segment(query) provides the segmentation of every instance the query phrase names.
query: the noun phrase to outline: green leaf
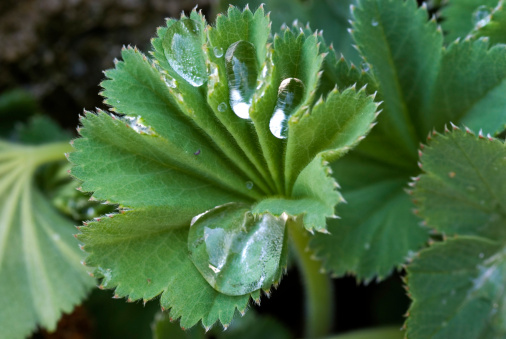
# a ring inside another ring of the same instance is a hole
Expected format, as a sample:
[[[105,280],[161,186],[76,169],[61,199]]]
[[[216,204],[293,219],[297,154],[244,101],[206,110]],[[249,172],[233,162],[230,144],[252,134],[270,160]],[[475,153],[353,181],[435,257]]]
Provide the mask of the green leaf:
[[[464,132],[455,128],[454,132],[435,135],[423,152],[421,159],[425,173],[417,180],[413,194],[419,206],[419,215],[423,217],[426,224],[440,232],[455,236],[423,251],[408,267],[408,284],[413,303],[409,311],[410,316],[407,322],[408,336],[419,338],[445,338],[452,335],[461,338],[497,338],[506,336],[506,329],[503,322],[505,305],[504,282],[506,278],[506,254],[504,225],[506,221],[506,208],[504,204],[506,196],[506,186],[502,171],[506,163],[506,147],[504,142],[491,138],[477,137],[468,130]]]
[[[334,174],[342,188],[341,193],[349,203],[338,207],[337,213],[342,219],[329,222],[328,229],[332,235],[328,237],[317,235],[310,245],[323,260],[325,267],[336,274],[356,273],[359,279],[371,280],[375,277],[383,278],[426,242],[428,231],[418,225],[420,220],[411,214],[411,198],[404,192],[410,177],[418,176],[417,159],[417,145],[425,141],[426,136],[434,128],[441,130],[450,122],[467,124],[490,133],[503,130],[506,121],[504,96],[499,94],[503,92],[503,65],[506,55],[502,45],[490,47],[483,40],[454,43],[447,49],[442,48],[442,37],[433,21],[426,22],[428,17],[425,8],[418,8],[415,0],[393,1],[362,0],[354,11],[353,35],[357,44],[376,80],[372,82],[372,89],[377,84],[379,89],[378,98],[384,101],[382,114],[378,117],[378,125],[359,146],[333,166]],[[330,66],[336,63],[335,59],[327,57],[322,79],[339,79],[340,88],[366,81],[368,74],[349,67],[343,61],[337,61],[337,69]],[[324,92],[329,86],[324,82]]]
[[[506,116],[504,112],[506,101],[504,94],[506,90],[506,45],[497,45],[490,48],[486,40],[481,39],[477,41],[466,40],[453,43],[443,52],[439,74],[435,86],[433,103],[426,114],[426,130],[434,127],[439,130],[449,121],[462,123],[475,130],[482,129],[484,133],[492,133],[501,132],[506,125]]]
[[[82,256],[72,235],[75,231],[72,222],[59,214],[36,186],[34,180],[35,171],[40,165],[62,159],[64,152],[70,150],[68,143],[48,143],[37,146],[26,146],[0,141],[0,304],[4,305],[0,311],[0,324],[2,335],[8,338],[20,338],[28,336],[38,325],[50,331],[54,330],[62,312],[70,312],[85,296],[94,283],[80,263]]]
[[[338,185],[330,175],[331,172],[327,162],[323,160],[321,156],[317,156],[302,172],[295,183],[292,195],[293,199],[275,197],[262,200],[252,208],[253,213],[258,214],[266,212],[279,216],[285,213],[291,216],[297,216],[302,215],[304,227],[311,232],[315,230],[320,232],[327,233],[326,228],[326,218],[336,218],[334,211],[336,205],[344,200],[336,189]]]
[[[384,109],[389,113],[382,116],[383,124],[388,126],[390,138],[396,139],[409,154],[416,153],[419,138],[425,137],[426,132],[418,127],[425,127],[423,116],[424,112],[423,107],[431,96],[433,85],[436,79],[441,52],[442,34],[436,30],[436,23],[432,21],[427,22],[428,15],[425,9],[419,8],[414,0],[401,1],[393,0],[384,1],[374,0],[367,0],[359,2],[353,13],[355,20],[353,24],[353,36],[363,57],[371,66],[380,86],[384,103]]]
[[[503,338],[506,334],[506,329],[504,325],[505,307],[504,281],[506,280],[506,261],[504,244],[483,238],[471,236],[459,236],[459,238],[450,239],[442,243],[435,244],[430,248],[425,250],[409,265],[407,278],[410,292],[413,302],[409,312],[409,318],[407,322],[407,336],[415,338],[446,338],[453,337],[474,339]]]
[[[269,290],[273,284],[278,284],[281,278],[283,270],[286,271],[287,251],[287,240],[285,228],[286,218],[276,217],[268,213],[261,215],[253,216],[248,206],[231,204],[217,207],[193,219],[188,237],[188,251],[193,262],[202,275],[213,288],[226,295],[237,296],[248,294],[260,289]]]
[[[399,339],[404,338],[404,332],[399,329],[399,327],[381,327],[375,328],[354,331],[347,333],[339,335],[327,337],[326,339]]]
[[[423,217],[428,226],[436,229],[440,232],[451,235],[457,234],[483,236],[493,240],[506,239],[506,233],[504,226],[506,211],[506,176],[503,170],[506,165],[506,148],[503,142],[496,139],[478,138],[471,133],[458,130],[449,133],[436,135],[424,149],[421,159],[424,171],[417,183],[414,192],[414,199],[420,204],[419,215]]]
[[[190,328],[201,320],[204,327],[210,327],[218,320],[225,326],[231,323],[236,308],[243,313],[246,309],[250,296],[227,296],[213,289],[201,275],[187,254],[187,242],[190,222],[181,220],[174,216],[174,211],[163,207],[149,207],[126,211],[122,214],[106,217],[80,228],[79,240],[85,243],[84,249],[90,254],[86,259],[86,265],[96,267],[97,274],[102,277],[101,288],[115,288],[115,298],[126,297],[131,302],[142,298],[145,302],[161,294],[160,301],[162,308],[170,310],[170,317],[174,319],[180,318],[180,325],[185,328]],[[256,293],[255,300],[260,297]]]
[[[473,37],[487,37],[492,45],[502,43],[506,43],[506,9],[504,6],[504,2],[505,1],[501,0],[493,10],[488,17],[484,18],[483,24],[479,25],[476,28],[474,32],[472,32]]]
[[[125,48],[115,68],[106,72],[103,95],[112,112],[86,113],[69,159],[75,165],[70,173],[82,182],[82,191],[92,192],[92,199],[118,205],[121,215],[112,214],[83,228],[80,238],[89,254],[86,264],[96,268],[95,275],[103,279],[102,287],[115,289],[118,296],[149,300],[161,294],[160,303],[187,328],[200,321],[208,328],[218,321],[227,327],[237,309],[244,313],[250,297],[259,302],[261,289],[268,293],[272,285],[278,283],[287,260],[288,240],[284,227],[287,215],[304,215],[306,229],[325,231],[326,218],[334,216],[334,206],[342,200],[330,175],[327,161],[335,160],[356,144],[369,130],[377,114],[373,96],[365,89],[358,91],[349,85],[338,88],[326,77],[325,92],[319,88],[326,48],[322,37],[296,25],[271,38],[269,20],[261,7],[253,13],[247,7],[243,12],[231,6],[227,16],[219,16],[215,27],[207,26],[204,17],[195,11],[179,20],[169,19],[153,41],[152,60],[134,48]],[[289,129],[277,135],[270,125],[274,115],[280,112],[284,115],[278,130]],[[309,148],[310,152],[296,159],[297,153],[305,144],[292,142],[299,137]],[[334,74],[339,74],[338,62],[325,66]],[[317,102],[319,92],[326,95],[325,100]],[[321,129],[321,135],[315,135],[315,129]]]
[[[464,38],[474,29],[478,22],[488,15],[497,4],[499,0],[453,0],[444,5],[440,11],[440,15],[443,19],[441,24],[445,34],[445,41],[448,43],[452,42],[458,38]]]
[[[349,24],[350,15],[349,6],[356,2],[352,0],[340,1],[330,1],[270,0],[266,1],[256,0],[230,0],[228,1],[219,1],[218,7],[219,11],[225,11],[230,4],[240,7],[248,6],[251,8],[256,8],[265,4],[267,9],[270,11],[270,16],[274,29],[277,30],[284,24],[289,24],[295,21],[306,25],[306,23],[318,31],[322,31],[326,39],[332,43],[337,51],[353,62],[360,63],[361,60],[357,52],[353,47],[351,37],[347,31]]]

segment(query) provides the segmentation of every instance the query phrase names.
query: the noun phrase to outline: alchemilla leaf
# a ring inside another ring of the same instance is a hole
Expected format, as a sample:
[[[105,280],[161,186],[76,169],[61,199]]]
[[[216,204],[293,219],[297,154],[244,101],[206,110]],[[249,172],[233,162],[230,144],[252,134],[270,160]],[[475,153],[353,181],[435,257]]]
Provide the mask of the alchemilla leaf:
[[[106,71],[103,95],[112,112],[85,113],[70,161],[74,164],[71,174],[82,181],[82,191],[93,192],[92,198],[119,205],[119,212],[86,224],[78,237],[89,254],[86,262],[102,280],[102,288],[114,288],[116,296],[147,301],[161,295],[160,304],[187,329],[200,321],[207,329],[219,320],[226,328],[237,310],[244,313],[251,298],[258,302],[262,290],[269,294],[271,286],[278,284],[285,269],[290,244],[285,225],[288,219],[303,216],[305,229],[326,232],[326,218],[335,217],[335,206],[343,200],[330,173],[329,162],[336,160],[356,145],[369,131],[377,114],[374,92],[330,81],[321,82],[324,54],[328,49],[319,35],[296,25],[272,36],[270,22],[262,7],[254,12],[230,7],[227,14],[218,16],[215,26],[209,26],[202,15],[194,11],[178,20],[168,19],[166,27],[159,28],[150,58],[134,48],[125,48],[114,69]],[[334,74],[339,74],[336,63],[324,66]]]
[[[64,153],[71,149],[68,141],[43,143],[38,145],[28,145],[16,144],[0,140],[0,302],[3,306],[0,311],[0,324],[3,338],[25,338],[39,326],[53,331],[63,312],[70,312],[85,296],[94,283],[80,263],[83,257],[73,237],[75,230],[73,223],[58,212],[35,183],[35,176],[40,166],[57,161],[64,160]],[[31,142],[40,141],[41,135],[29,134]]]
[[[326,268],[338,275],[354,273],[361,279],[383,278],[405,261],[409,254],[419,249],[428,240],[428,230],[419,225],[419,220],[412,212],[413,207],[410,196],[405,192],[410,178],[419,175],[417,151],[420,143],[424,143],[433,130],[442,131],[446,125],[463,123],[486,134],[500,133],[506,124],[504,87],[506,82],[506,50],[502,44],[492,45],[484,39],[471,38],[453,42],[446,48],[443,44],[443,32],[434,20],[430,20],[425,6],[418,7],[415,0],[397,1],[361,0],[353,10],[352,34],[366,64],[362,66],[376,79],[369,84],[378,86],[378,99],[384,101],[378,123],[366,140],[332,167],[334,174],[342,188],[341,193],[349,204],[338,206],[337,213],[342,219],[329,222],[330,237],[317,235],[311,244],[318,256],[324,260]],[[351,70],[341,70],[341,78],[345,83],[364,82],[368,74],[361,75]],[[340,76],[327,70],[323,75],[323,80]],[[374,90],[368,85],[366,92]]]
[[[413,303],[410,309],[407,324],[408,336],[416,338],[445,338],[452,336],[463,338],[500,338],[506,335],[504,323],[506,298],[504,292],[506,280],[506,235],[504,228],[506,221],[506,189],[503,169],[506,165],[506,148],[504,142],[491,138],[487,138],[457,129],[451,133],[437,134],[424,149],[421,159],[425,171],[416,182],[413,194],[419,206],[419,214],[428,226],[452,237],[421,252],[408,267],[408,285]]]

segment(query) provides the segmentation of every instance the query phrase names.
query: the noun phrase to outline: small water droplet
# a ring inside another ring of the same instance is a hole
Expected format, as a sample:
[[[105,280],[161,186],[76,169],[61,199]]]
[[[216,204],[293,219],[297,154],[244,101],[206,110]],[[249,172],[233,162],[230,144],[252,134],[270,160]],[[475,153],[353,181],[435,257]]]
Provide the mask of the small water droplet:
[[[215,56],[218,58],[221,58],[223,55],[223,49],[220,47],[214,47],[213,51]]]
[[[255,184],[251,181],[247,181],[246,184],[246,188],[250,190],[253,189],[254,185]]]
[[[166,76],[162,76],[165,83],[167,87],[172,88],[176,88],[176,80],[174,78]]]
[[[363,71],[366,72],[368,72],[370,69],[370,65],[366,62],[362,62],[361,66]]]
[[[453,288],[450,292],[450,296],[451,294],[452,296],[456,294],[456,290],[454,289]]]
[[[217,108],[219,112],[225,112],[227,108],[227,104],[224,102],[223,102],[219,104]]]
[[[304,95],[305,87],[301,80],[294,78],[287,78],[281,82],[278,91],[278,97],[273,116],[271,117],[269,125],[270,131],[276,138],[283,139],[287,138],[288,130],[288,120],[295,109],[301,102]]]
[[[446,299],[442,299],[441,303],[444,305],[448,304],[447,303],[447,300]]]
[[[374,27],[377,27],[379,23],[378,22],[374,17],[371,21],[371,25]]]
[[[446,327],[447,326],[447,322],[445,321],[444,320],[441,324],[441,327]]]
[[[480,253],[479,256],[480,259],[483,259],[485,255],[483,254],[485,253]]]
[[[191,19],[183,19],[170,26],[166,34],[162,43],[167,60],[174,71],[194,87],[198,87],[204,84],[207,80],[207,72],[202,47],[200,28],[199,24],[195,21]]]
[[[117,100],[117,103],[120,103],[120,100]]]
[[[490,14],[491,14],[490,10],[487,6],[483,5],[479,6],[473,14],[473,23],[475,24],[476,28],[480,28],[486,25],[490,22]]]
[[[258,73],[258,68],[256,58],[256,51],[254,45],[246,41],[241,40],[231,45],[226,51],[225,58],[230,96],[230,104],[235,114],[242,119],[249,119],[249,111],[253,94],[255,90]]]
[[[370,248],[370,244],[369,243],[365,243],[364,245],[364,249],[367,250],[371,249]]]
[[[52,236],[54,241],[56,241],[60,240],[60,234],[56,233],[55,232]]]

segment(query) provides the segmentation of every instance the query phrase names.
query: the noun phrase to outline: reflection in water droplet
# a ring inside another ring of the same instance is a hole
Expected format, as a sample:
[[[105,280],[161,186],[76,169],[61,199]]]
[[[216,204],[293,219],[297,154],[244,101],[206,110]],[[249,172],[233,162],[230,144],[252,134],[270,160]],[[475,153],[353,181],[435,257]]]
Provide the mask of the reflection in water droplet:
[[[218,107],[217,106],[219,112],[225,112],[227,108],[227,104],[224,102],[223,102],[219,104]]]
[[[373,27],[379,26],[377,25],[379,24],[378,21],[376,19],[372,19],[371,24]]]
[[[285,218],[281,217],[275,217],[268,213],[254,217],[247,206],[238,204],[226,204],[209,211],[195,221],[188,234],[188,248],[192,262],[209,284],[219,292],[229,295],[244,295],[259,289],[267,289],[280,278],[286,257]]]
[[[255,184],[251,181],[247,181],[246,184],[246,188],[250,190],[253,189],[254,185]]]
[[[366,62],[362,62],[361,66],[363,71],[366,72],[368,72],[370,69],[370,65]]]
[[[223,55],[223,49],[220,47],[214,47],[213,51],[215,56],[218,58],[221,58]]]
[[[301,102],[305,91],[305,87],[301,80],[294,78],[287,78],[281,82],[278,91],[278,97],[273,116],[271,118],[269,125],[270,131],[276,138],[285,139],[288,133],[288,120],[295,109]]]
[[[490,14],[491,14],[490,10],[487,6],[483,5],[479,6],[473,14],[473,23],[475,24],[476,28],[480,28],[486,25],[490,22]]]
[[[162,43],[167,60],[174,71],[193,86],[198,87],[204,84],[207,80],[207,72],[202,47],[202,43],[200,35],[200,27],[196,21],[189,19],[183,19],[170,26]]]
[[[249,109],[251,105],[252,96],[255,90],[258,71],[255,48],[254,45],[246,41],[241,40],[231,45],[227,50],[225,57],[230,95],[230,105],[237,116],[243,119],[249,119]]]

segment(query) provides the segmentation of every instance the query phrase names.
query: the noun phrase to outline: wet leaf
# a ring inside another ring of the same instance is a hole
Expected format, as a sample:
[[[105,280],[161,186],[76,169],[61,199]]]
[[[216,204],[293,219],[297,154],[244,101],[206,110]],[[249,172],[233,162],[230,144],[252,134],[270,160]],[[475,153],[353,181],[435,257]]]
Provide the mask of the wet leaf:
[[[274,283],[279,283],[283,270],[286,270],[287,252],[287,240],[285,226],[286,218],[274,216],[268,213],[254,216],[247,206],[231,204],[215,208],[200,216],[192,222],[188,238],[188,248],[192,261],[209,284],[219,292],[229,295],[244,295],[260,289],[269,290]]]

